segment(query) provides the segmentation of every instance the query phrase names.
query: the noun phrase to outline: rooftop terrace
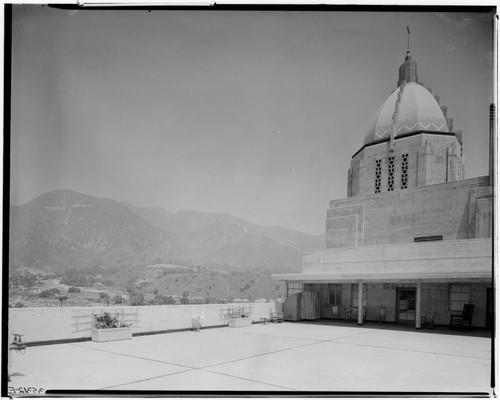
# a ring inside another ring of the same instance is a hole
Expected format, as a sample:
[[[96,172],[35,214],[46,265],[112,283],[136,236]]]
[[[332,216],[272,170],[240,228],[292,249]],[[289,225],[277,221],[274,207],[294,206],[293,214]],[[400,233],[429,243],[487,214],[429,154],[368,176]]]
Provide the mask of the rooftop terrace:
[[[89,341],[28,347],[24,355],[13,352],[9,391],[19,393],[23,388],[63,390],[162,391],[300,391],[439,392],[470,392],[490,394],[491,340],[485,335],[451,334],[447,331],[433,330],[396,329],[390,324],[366,324],[362,327],[342,322],[321,321],[317,322],[287,322],[279,324],[256,324],[247,327],[235,328],[224,327],[135,337],[131,340],[97,343]]]

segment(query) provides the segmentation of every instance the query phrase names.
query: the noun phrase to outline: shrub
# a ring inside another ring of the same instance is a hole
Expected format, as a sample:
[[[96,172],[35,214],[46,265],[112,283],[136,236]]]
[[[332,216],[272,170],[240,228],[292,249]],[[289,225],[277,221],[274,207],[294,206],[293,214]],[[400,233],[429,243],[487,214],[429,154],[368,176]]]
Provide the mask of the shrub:
[[[161,294],[156,296],[155,295],[154,303],[157,304],[161,305],[176,304],[176,303],[175,299],[171,296],[166,296]]]
[[[144,295],[140,293],[135,293],[135,292],[131,294],[129,304],[132,306],[138,306],[143,305],[145,304]]]
[[[81,293],[81,289],[77,287],[76,287],[73,286],[68,288],[68,293]]]
[[[180,299],[180,303],[183,304],[189,304],[189,299],[186,297],[181,297]]]
[[[131,325],[119,320],[117,314],[112,315],[108,312],[102,312],[98,315],[94,315],[93,327],[97,329],[106,329],[122,327],[128,327]]]
[[[122,304],[123,300],[123,297],[120,295],[115,295],[112,300],[114,304]]]

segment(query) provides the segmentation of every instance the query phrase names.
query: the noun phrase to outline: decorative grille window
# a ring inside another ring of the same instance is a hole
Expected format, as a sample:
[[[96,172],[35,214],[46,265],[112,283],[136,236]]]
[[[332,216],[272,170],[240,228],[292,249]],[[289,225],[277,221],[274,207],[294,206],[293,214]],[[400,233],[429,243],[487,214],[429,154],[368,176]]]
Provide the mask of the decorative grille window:
[[[394,156],[390,157],[389,156],[388,167],[388,191],[393,191],[394,189]]]
[[[407,189],[408,187],[408,153],[402,155],[402,164],[401,183],[401,189]]]
[[[462,311],[464,304],[470,303],[471,297],[470,299],[471,289],[470,285],[466,284],[453,283],[449,285],[449,311]]]
[[[375,193],[380,193],[381,191],[381,176],[382,168],[381,163],[382,165],[382,160],[376,160],[375,179]]]

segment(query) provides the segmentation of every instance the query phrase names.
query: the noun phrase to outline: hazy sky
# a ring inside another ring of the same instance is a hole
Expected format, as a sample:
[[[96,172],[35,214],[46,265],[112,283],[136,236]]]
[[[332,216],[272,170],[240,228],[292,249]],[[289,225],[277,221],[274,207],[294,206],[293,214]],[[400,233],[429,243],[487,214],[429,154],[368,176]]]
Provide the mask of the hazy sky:
[[[396,87],[399,65],[403,62],[406,49],[406,26],[410,24],[412,56],[418,63],[418,76],[449,108],[449,115],[455,119],[455,128],[464,130],[464,152],[468,178],[488,174],[488,107],[492,100],[493,79],[491,17],[484,14],[373,12],[228,11],[68,11],[39,6],[13,6],[13,41],[11,202],[18,205],[52,189],[70,189],[99,197],[108,197],[141,206],[160,205],[167,210],[192,209],[211,212],[226,212],[259,224],[283,226],[312,233],[323,233],[329,200],[346,197],[347,173],[352,155],[362,146],[367,126],[380,105]]]

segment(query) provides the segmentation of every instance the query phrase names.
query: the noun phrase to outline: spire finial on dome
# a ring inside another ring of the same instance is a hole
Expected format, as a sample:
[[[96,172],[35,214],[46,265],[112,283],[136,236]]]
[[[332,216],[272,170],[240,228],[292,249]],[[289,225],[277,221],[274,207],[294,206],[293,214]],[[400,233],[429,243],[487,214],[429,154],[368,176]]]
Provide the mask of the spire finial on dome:
[[[407,49],[406,53],[405,62],[411,61],[410,48],[410,34],[411,34],[409,26],[406,27],[407,31]]]
[[[397,86],[399,87],[404,80],[407,83],[413,82],[418,83],[417,68],[416,62],[412,60],[410,52],[410,29],[407,25],[407,49],[405,58],[404,63],[400,66],[399,71],[399,78]]]

